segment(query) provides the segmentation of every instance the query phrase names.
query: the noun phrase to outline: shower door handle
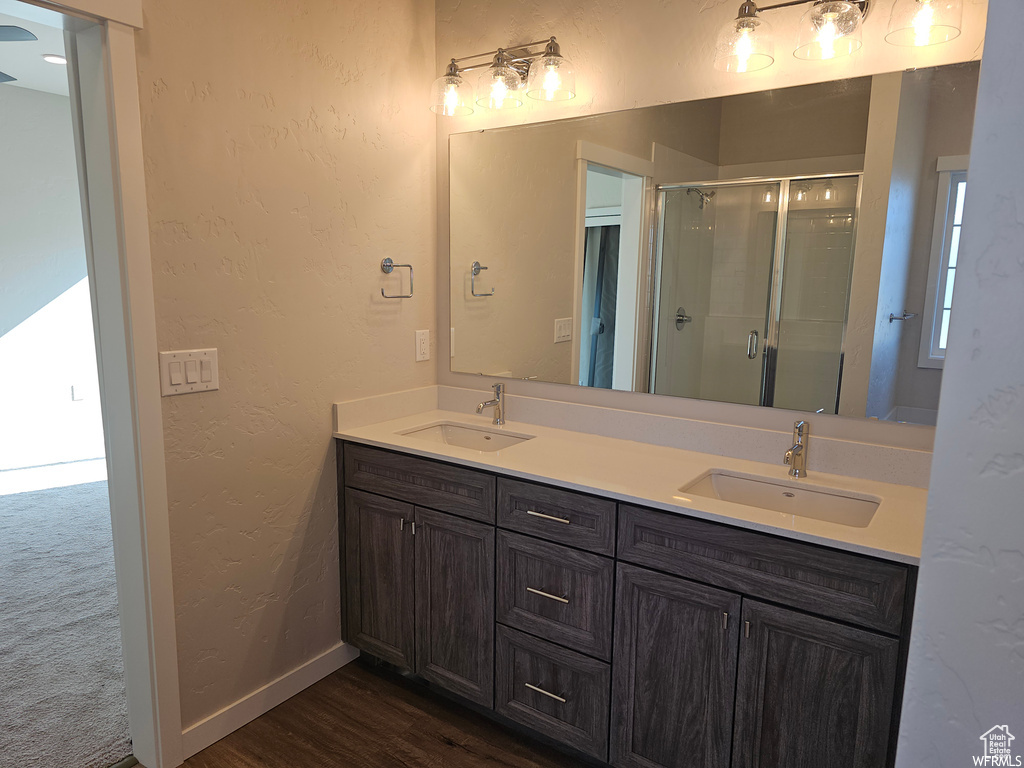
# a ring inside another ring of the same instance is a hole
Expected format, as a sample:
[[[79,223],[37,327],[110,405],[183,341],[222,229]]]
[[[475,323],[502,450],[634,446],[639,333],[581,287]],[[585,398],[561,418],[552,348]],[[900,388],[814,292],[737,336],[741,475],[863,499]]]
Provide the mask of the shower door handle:
[[[759,338],[757,330],[752,330],[748,336],[747,357],[752,360],[757,357],[758,340]]]

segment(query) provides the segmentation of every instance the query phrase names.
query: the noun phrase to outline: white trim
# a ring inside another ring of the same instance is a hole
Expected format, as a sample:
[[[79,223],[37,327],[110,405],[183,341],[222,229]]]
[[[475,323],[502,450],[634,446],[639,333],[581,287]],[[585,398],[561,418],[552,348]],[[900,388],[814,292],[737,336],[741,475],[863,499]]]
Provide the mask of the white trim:
[[[590,142],[579,140],[577,144],[577,160],[583,160],[617,170],[626,172],[637,176],[654,177],[654,162]]]
[[[937,158],[936,168],[937,172],[951,171],[958,172],[966,172],[969,165],[970,155],[958,155],[956,156],[942,156]]]
[[[944,297],[946,276],[947,246],[954,225],[952,215],[955,203],[953,177],[966,173],[969,156],[938,157],[937,168],[939,174],[925,301],[923,309],[919,345],[918,368],[940,369],[944,368],[944,356],[936,353],[936,338],[943,311],[940,305]]]
[[[62,13],[91,18],[99,22],[111,21],[137,29],[143,29],[143,19],[142,0],[15,0],[19,2]],[[5,5],[10,0],[4,0]]]
[[[158,374],[156,328],[134,27],[111,20],[98,24],[69,17],[65,24],[76,147],[82,189],[84,229],[91,285],[107,457],[115,563],[130,734],[135,757],[149,768],[172,768],[181,764],[181,717],[162,417]],[[80,6],[61,5],[81,17],[103,5],[84,0]]]
[[[353,646],[342,642],[206,718],[186,728],[182,733],[183,758],[189,758],[341,668],[359,656],[359,651]]]

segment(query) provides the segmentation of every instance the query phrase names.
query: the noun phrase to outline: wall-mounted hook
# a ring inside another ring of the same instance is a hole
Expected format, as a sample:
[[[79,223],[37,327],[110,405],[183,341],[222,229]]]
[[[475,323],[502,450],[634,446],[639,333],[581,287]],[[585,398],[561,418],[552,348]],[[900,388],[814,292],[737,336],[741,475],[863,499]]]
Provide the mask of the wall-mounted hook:
[[[917,317],[917,313],[911,313],[905,310],[904,310],[901,316],[896,315],[891,313],[889,317],[889,323],[891,324],[895,321],[906,321],[915,317]]]
[[[387,295],[382,287],[381,294],[384,298],[391,299],[399,299],[412,298],[414,289],[413,286],[413,269],[412,265],[406,264],[395,264],[392,259],[389,257],[382,260],[381,265],[381,271],[385,274],[391,274],[395,268],[408,268],[410,273],[410,279],[409,294]]]
[[[471,294],[475,297],[484,297],[493,296],[495,292],[494,288],[488,293],[478,293],[475,289],[475,279],[481,271],[489,269],[488,267],[482,266],[479,261],[474,261],[471,267]]]

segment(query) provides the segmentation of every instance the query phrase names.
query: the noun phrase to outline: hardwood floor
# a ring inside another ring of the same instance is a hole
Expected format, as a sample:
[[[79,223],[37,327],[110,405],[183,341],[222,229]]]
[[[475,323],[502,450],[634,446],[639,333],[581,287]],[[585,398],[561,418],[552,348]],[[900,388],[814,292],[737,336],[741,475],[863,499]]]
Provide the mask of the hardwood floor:
[[[397,678],[378,675],[357,660],[186,761],[185,768],[309,768],[315,766],[335,768],[465,768],[481,766],[516,768],[585,768],[585,764],[536,743],[461,706]]]

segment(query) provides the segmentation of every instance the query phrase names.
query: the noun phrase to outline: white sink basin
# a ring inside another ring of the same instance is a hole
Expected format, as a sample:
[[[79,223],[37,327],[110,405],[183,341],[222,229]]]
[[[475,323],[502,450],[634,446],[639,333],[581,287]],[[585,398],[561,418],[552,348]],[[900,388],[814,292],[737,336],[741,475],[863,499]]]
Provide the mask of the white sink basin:
[[[399,434],[435,443],[440,443],[483,452],[497,452],[529,440],[535,436],[509,432],[497,429],[490,429],[480,426],[461,424],[453,422],[439,422],[418,427],[403,432]]]
[[[711,498],[777,512],[860,528],[868,527],[881,502],[880,498],[822,487],[808,486],[804,480],[790,482],[741,474],[722,470],[712,470],[696,481],[680,489],[681,493]]]

